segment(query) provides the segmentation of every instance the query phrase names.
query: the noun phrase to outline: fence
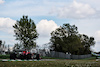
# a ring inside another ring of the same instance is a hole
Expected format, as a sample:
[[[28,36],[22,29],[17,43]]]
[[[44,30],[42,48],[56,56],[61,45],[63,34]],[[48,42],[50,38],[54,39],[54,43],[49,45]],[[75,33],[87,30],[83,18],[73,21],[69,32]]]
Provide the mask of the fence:
[[[71,58],[74,59],[81,59],[88,58],[92,56],[91,54],[86,54],[88,55],[71,55]]]
[[[60,58],[73,59],[82,59],[91,57],[91,54],[83,55],[74,55],[66,54],[61,52],[51,51],[49,55],[46,55],[50,57]]]

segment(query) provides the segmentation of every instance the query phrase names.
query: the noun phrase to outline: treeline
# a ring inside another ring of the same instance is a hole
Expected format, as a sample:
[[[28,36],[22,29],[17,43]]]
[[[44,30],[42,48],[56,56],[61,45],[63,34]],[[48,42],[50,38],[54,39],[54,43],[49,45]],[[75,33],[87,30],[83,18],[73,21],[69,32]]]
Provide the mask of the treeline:
[[[94,37],[88,37],[88,36],[84,34],[80,34],[78,31],[78,28],[74,25],[66,24],[64,24],[51,33],[51,37],[50,41],[51,45],[50,48],[53,50],[66,53],[67,52],[71,53],[72,54],[78,55],[87,54],[91,53],[91,51],[90,47],[94,45],[95,44]],[[18,20],[14,26],[13,26],[15,34],[14,36],[16,37],[16,40],[19,40],[19,43],[15,44],[14,49],[26,48],[30,49],[34,47],[36,47],[36,41],[35,41],[38,37],[39,35],[36,29],[36,26],[33,20],[32,19],[28,19],[28,16],[23,16],[23,17],[19,19],[21,20]]]

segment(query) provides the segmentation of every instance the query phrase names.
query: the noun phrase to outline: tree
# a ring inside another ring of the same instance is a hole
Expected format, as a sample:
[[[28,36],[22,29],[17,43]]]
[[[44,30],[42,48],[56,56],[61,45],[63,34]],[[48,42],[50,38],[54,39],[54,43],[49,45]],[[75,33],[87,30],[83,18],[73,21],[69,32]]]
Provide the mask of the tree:
[[[81,49],[84,49],[84,51],[80,53],[85,53],[86,54],[91,53],[91,51],[90,47],[93,46],[94,46],[95,43],[94,38],[95,37],[88,37],[88,36],[84,34],[80,34],[81,45],[84,47]]]
[[[66,52],[64,53],[69,52],[72,54],[83,54],[90,53],[90,46],[94,45],[95,43],[94,42],[94,38],[92,37],[88,38],[90,37],[84,35],[78,34],[78,29],[77,31],[78,28],[74,25],[67,24],[63,24],[63,26],[61,26],[51,33],[51,40],[50,38],[51,43],[52,43],[50,47],[54,50],[57,51],[62,52]]]
[[[16,24],[12,27],[16,30],[14,30],[15,34],[14,36],[16,37],[16,40],[19,40],[21,44],[24,48],[31,49],[31,48],[36,46],[36,44],[35,40],[37,39],[38,35],[37,31],[36,30],[36,26],[32,19],[28,19],[28,16],[23,16],[20,20],[16,22]]]
[[[5,51],[6,47],[5,44],[5,40],[4,43],[1,39],[0,42],[0,53],[4,51]]]
[[[0,48],[2,44],[2,40],[0,40]]]
[[[14,45],[13,50],[17,49],[21,49],[22,47],[22,45],[17,43],[17,44]]]
[[[74,25],[71,26],[70,24],[63,24],[62,28],[60,25],[60,28],[57,29],[51,33],[51,38],[52,46],[50,47],[54,48],[55,51],[65,52],[69,52],[74,54],[73,50],[76,51],[77,51],[77,48],[73,46],[75,46],[79,44],[80,44],[80,39],[76,36],[78,32],[77,29],[78,28]],[[77,46],[78,47],[80,46]]]

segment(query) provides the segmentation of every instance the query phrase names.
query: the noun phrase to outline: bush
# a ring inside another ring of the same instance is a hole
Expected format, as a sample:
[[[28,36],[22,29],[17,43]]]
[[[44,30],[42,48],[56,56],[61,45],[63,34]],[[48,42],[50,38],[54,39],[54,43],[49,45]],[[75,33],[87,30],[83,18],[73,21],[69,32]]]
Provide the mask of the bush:
[[[10,55],[0,55],[0,59],[9,59],[10,57]]]

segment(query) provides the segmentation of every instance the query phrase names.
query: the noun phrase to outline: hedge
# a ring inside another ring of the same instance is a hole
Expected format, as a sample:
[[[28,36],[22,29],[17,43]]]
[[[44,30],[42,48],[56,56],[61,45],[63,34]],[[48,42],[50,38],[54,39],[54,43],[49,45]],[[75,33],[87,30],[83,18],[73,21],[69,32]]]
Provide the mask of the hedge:
[[[10,55],[0,55],[0,59],[9,59],[10,57]]]

